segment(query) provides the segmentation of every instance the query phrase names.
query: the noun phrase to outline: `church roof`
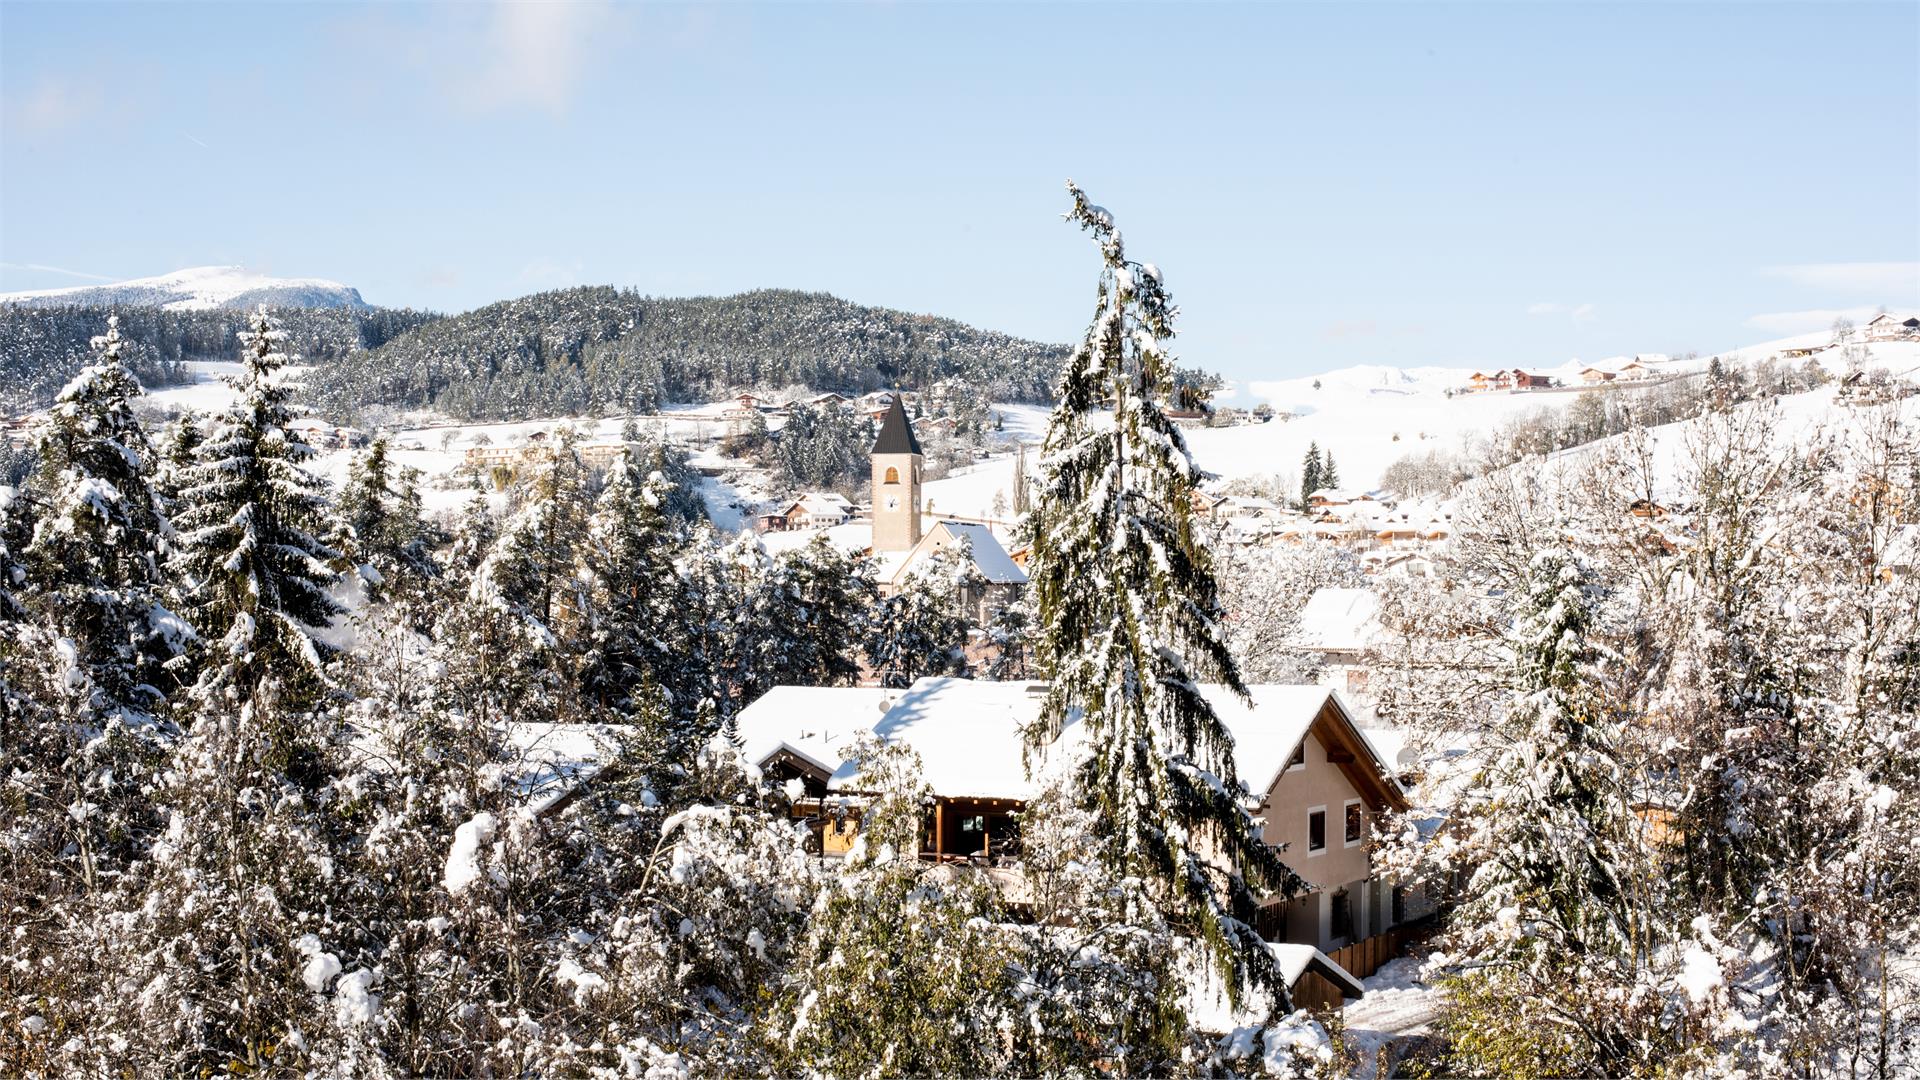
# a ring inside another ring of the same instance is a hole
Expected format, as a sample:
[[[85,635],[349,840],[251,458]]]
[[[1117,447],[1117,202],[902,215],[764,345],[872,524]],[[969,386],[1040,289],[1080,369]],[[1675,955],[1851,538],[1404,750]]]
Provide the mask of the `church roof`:
[[[921,455],[922,451],[907,416],[900,396],[896,392],[882,422],[881,428],[872,451],[875,454],[889,454],[906,453]]]

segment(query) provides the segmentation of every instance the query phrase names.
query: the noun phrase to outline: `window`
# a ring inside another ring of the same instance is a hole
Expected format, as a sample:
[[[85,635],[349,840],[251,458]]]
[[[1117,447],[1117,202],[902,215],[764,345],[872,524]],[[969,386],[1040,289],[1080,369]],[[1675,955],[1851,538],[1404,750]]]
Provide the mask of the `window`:
[[[1351,939],[1353,930],[1351,898],[1348,890],[1342,889],[1332,895],[1331,900],[1330,925],[1330,937],[1337,939]]]
[[[897,468],[893,467],[888,467],[884,475],[883,483],[888,484],[899,484],[899,476]]]
[[[1288,759],[1287,766],[1288,770],[1305,767],[1305,738],[1295,747],[1292,756]]]
[[[1310,809],[1308,817],[1308,849],[1310,854],[1323,853],[1326,847],[1326,811],[1324,807]]]
[[[1361,843],[1365,838],[1364,809],[1360,800],[1348,800],[1344,806],[1344,846],[1353,847]]]

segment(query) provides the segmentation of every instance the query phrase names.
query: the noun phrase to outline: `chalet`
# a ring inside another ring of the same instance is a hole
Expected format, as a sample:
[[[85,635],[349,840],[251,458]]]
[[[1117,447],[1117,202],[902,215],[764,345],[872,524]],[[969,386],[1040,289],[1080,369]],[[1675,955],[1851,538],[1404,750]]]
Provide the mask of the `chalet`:
[[[1815,345],[1792,347],[1783,349],[1780,354],[1783,358],[1792,359],[1808,358],[1830,347],[1829,345]]]
[[[1585,368],[1579,373],[1583,383],[1589,385],[1600,385],[1613,381],[1618,377],[1615,372],[1596,367],[1590,366]]]
[[[784,531],[807,528],[829,528],[846,523],[853,515],[853,507],[849,500],[835,493],[806,493],[758,516],[756,523],[761,531]]]
[[[1553,384],[1552,378],[1546,375],[1528,372],[1517,368],[1508,373],[1510,388],[1516,390],[1526,390],[1550,388]]]
[[[1491,373],[1476,371],[1470,375],[1468,382],[1468,389],[1473,392],[1480,392],[1492,389],[1494,381],[1502,374],[1498,372]]]
[[[1215,516],[1216,512],[1226,499],[1225,495],[1208,492],[1195,487],[1192,497],[1193,512],[1206,516]]]
[[[1867,341],[1889,341],[1915,339],[1920,339],[1920,317],[1912,316],[1902,316],[1884,312],[1877,315],[1866,324],[1864,336]]]
[[[1078,761],[1087,732],[1072,718],[1055,738],[1031,749],[1025,737],[1039,717],[1046,684],[925,677],[906,689],[777,687],[742,711],[735,720],[746,759],[788,789],[796,816],[808,821],[812,849],[825,856],[845,851],[857,836],[865,786],[851,751],[867,735],[912,747],[922,760],[922,778],[933,792],[918,853],[921,860],[977,866],[999,885],[1017,911],[1023,895],[1018,814],[1053,775]],[[1309,889],[1303,896],[1269,898],[1256,924],[1294,963],[1289,979],[1302,999],[1330,1005],[1361,992],[1353,976],[1365,976],[1388,957],[1389,932],[1431,911],[1423,892],[1395,888],[1376,875],[1371,856],[1373,827],[1384,815],[1407,809],[1407,798],[1388,761],[1356,723],[1356,714],[1337,692],[1318,686],[1253,686],[1250,704],[1221,686],[1202,690],[1235,739],[1234,767],[1258,803],[1265,836]],[[1305,979],[1316,965],[1324,985]],[[1359,971],[1338,963],[1343,954]]]

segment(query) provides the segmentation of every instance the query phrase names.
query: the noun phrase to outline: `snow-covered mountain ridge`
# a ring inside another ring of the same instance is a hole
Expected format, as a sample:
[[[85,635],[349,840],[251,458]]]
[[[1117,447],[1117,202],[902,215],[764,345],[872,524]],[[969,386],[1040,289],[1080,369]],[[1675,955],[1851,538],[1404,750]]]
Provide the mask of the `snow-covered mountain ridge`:
[[[357,289],[322,278],[279,278],[257,273],[240,266],[212,266],[184,269],[157,276],[106,284],[0,293],[0,302],[34,306],[151,306],[174,310],[203,310],[225,308],[243,308],[262,303],[278,307],[328,308],[368,308]]]

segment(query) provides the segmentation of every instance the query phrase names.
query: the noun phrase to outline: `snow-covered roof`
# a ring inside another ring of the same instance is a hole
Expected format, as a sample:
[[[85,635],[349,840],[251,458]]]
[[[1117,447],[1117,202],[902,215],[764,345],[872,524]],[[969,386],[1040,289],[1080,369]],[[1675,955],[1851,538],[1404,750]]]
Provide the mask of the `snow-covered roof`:
[[[620,753],[622,729],[613,725],[541,722],[515,722],[508,725],[504,736],[516,759],[506,769],[515,790],[528,800],[529,807],[537,814],[544,811],[572,791],[578,781],[593,776]]]
[[[1269,942],[1268,947],[1273,955],[1288,988],[1292,989],[1306,972],[1311,970],[1332,982],[1348,997],[1358,998],[1365,994],[1364,985],[1328,956],[1312,945],[1293,943]]]
[[[1046,763],[1068,753],[1078,739],[1079,725],[1069,723],[1069,732],[1044,751],[1026,752],[1025,731],[1039,716],[1045,684],[1028,682],[994,682],[952,678],[922,678],[902,693],[871,729],[888,742],[910,745],[921,758],[923,780],[939,795],[951,798],[993,798],[1027,800],[1036,794]],[[828,784],[831,789],[859,790],[862,785],[855,765],[842,761]]]
[[[776,687],[735,718],[747,760],[760,765],[783,749],[830,774],[829,789],[861,791],[858,769],[846,759],[857,739],[868,730],[889,742],[911,746],[921,758],[923,777],[936,794],[950,798],[1031,799],[1044,781],[1045,769],[1075,759],[1084,732],[1072,721],[1050,746],[1028,750],[1025,733],[1039,717],[1045,684],[1034,682],[997,682],[942,677],[920,679],[905,691],[861,688]],[[1253,791],[1269,791],[1304,737],[1331,701],[1350,722],[1357,714],[1327,686],[1277,685],[1250,686],[1250,704],[1220,685],[1206,685],[1201,690],[1234,739],[1234,769]],[[1394,776],[1390,760],[1354,725],[1354,735],[1384,777]]]
[[[857,737],[873,730],[890,701],[890,691],[877,687],[816,687],[783,685],[774,687],[736,714],[735,723],[746,761],[759,765],[783,748],[829,775],[838,768]]]
[[[1026,573],[1015,563],[988,527],[983,524],[941,521],[935,527],[946,531],[956,539],[963,539],[968,542],[975,568],[988,582],[996,584],[1025,584],[1028,579]]]
[[[1378,638],[1380,629],[1378,619],[1379,607],[1378,598],[1372,590],[1361,588],[1321,588],[1313,594],[1301,611],[1296,640],[1301,647],[1326,651],[1353,651],[1365,648]]]

